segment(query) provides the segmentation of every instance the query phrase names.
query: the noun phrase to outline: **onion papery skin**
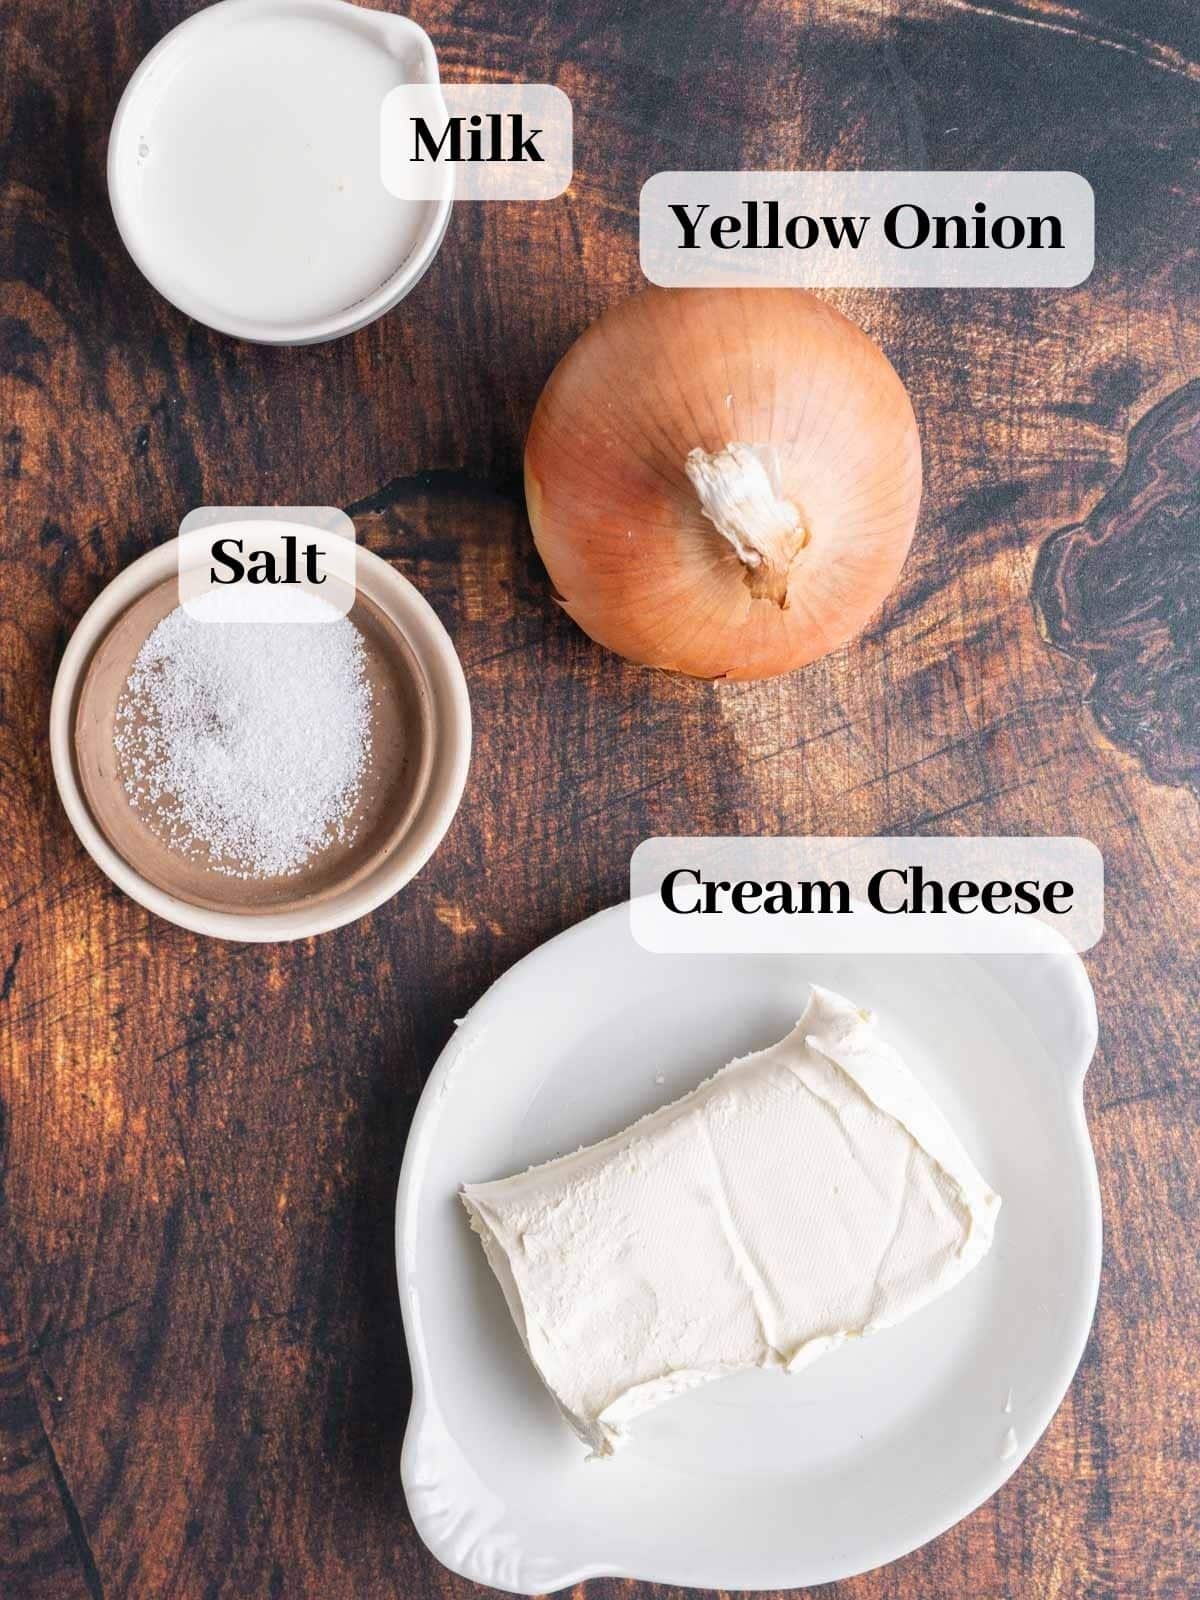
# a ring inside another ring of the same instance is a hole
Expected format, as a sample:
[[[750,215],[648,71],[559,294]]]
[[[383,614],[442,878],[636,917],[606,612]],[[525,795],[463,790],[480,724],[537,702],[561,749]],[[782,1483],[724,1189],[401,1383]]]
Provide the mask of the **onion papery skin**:
[[[921,451],[915,418],[905,387],[881,350],[858,326],[813,294],[793,289],[650,290],[612,307],[576,341],[552,374],[535,409],[525,450],[525,489],[534,539],[564,609],[593,639],[634,662],[703,678],[756,679],[795,670],[843,644],[863,628],[898,579],[915,530],[921,494]],[[705,516],[684,465],[691,451],[722,452],[732,441],[772,450],[780,493],[801,515],[805,542],[787,567],[785,602],[764,596],[736,551]]]

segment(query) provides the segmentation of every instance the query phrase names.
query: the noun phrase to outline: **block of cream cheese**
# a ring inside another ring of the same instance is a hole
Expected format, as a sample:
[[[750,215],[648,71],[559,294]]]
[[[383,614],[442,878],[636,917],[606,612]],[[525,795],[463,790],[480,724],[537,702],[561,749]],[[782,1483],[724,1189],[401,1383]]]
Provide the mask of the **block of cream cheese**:
[[[862,1011],[838,995],[815,987],[796,1029],[775,1046],[731,1063],[686,1096],[600,1143],[509,1178],[463,1187],[462,1198],[533,1363],[571,1426],[597,1457],[613,1453],[637,1415],[683,1391],[748,1367],[794,1372],[841,1342],[897,1323],[956,1284],[989,1251],[999,1202],[928,1095]]]

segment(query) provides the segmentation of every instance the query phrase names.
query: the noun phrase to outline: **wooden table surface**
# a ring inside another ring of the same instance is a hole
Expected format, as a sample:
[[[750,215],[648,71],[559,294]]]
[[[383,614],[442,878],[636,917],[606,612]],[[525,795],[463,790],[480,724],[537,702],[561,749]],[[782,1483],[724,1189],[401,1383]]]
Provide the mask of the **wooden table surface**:
[[[1086,1093],[1106,1212],[1105,1266],[1095,1329],[1068,1399],[1031,1457],[992,1502],[922,1552],[826,1592],[840,1600],[898,1597],[1180,1597],[1200,1593],[1200,1136],[1197,1125],[1196,939],[1200,917],[1200,278],[1196,248],[1200,29],[1193,3],[925,0],[896,9],[863,1],[424,0],[417,8],[451,80],[478,75],[558,82],[576,106],[577,179],[559,203],[456,208],[442,253],[409,301],[350,340],[297,351],[251,348],[192,325],[148,289],[119,245],[104,191],[105,130],[137,59],[193,6],[185,0],[7,0],[2,80],[0,444],[5,506],[0,552],[0,1593],[12,1600],[348,1600],[478,1595],[427,1555],[408,1522],[397,1471],[409,1386],[391,1259],[393,1190],[413,1104],[454,1020],[512,962],[558,929],[623,896],[631,847],[662,832],[1074,832],[1094,838],[1108,863],[1108,933],[1088,958],[1103,1026]],[[590,318],[637,285],[636,210],[639,185],[660,167],[1069,168],[1087,175],[1097,194],[1097,270],[1074,292],[864,292],[836,297],[887,349],[913,393],[927,454],[927,501],[902,584],[864,637],[795,678],[741,687],[678,681],[622,665],[557,612],[527,530],[519,481],[522,433],[549,368]],[[359,925],[293,946],[243,948],[199,939],[154,919],[106,883],[71,833],[51,782],[46,720],[55,668],[76,620],[105,583],[199,504],[280,501],[347,506],[363,539],[429,595],[462,652],[478,738],[466,801],[444,846],[413,886]],[[588,1600],[667,1592],[601,1580]]]

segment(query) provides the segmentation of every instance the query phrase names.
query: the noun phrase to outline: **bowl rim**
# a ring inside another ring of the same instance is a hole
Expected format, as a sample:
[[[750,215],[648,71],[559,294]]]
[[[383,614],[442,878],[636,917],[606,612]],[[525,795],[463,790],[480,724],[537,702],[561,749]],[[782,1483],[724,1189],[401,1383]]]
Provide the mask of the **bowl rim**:
[[[153,289],[183,314],[223,334],[266,345],[293,346],[325,342],[353,333],[384,315],[411,292],[431,265],[447,232],[454,195],[453,171],[447,167],[445,191],[432,205],[432,218],[409,254],[377,289],[333,313],[277,323],[228,311],[180,288],[143,249],[137,222],[139,211],[130,194],[126,164],[120,158],[139,97],[169,53],[189,44],[203,31],[229,22],[231,12],[241,16],[285,12],[325,18],[336,23],[384,28],[407,37],[417,48],[431,85],[441,85],[436,54],[426,30],[407,16],[353,4],[348,0],[217,0],[177,24],[156,42],[135,68],[120,97],[109,133],[106,160],[106,179],[111,209],[121,240],[132,261]]]
[[[471,712],[465,675],[454,644],[435,611],[419,590],[387,561],[358,544],[356,560],[367,567],[374,583],[370,595],[401,631],[423,675],[429,698],[432,762],[428,782],[410,827],[397,838],[391,851],[367,878],[309,905],[262,912],[219,911],[199,906],[156,886],[114,848],[96,822],[82,792],[74,755],[74,722],[79,693],[94,652],[107,632],[137,599],[177,569],[179,538],[172,538],[137,558],[100,591],[76,624],[57,671],[50,705],[49,736],[52,768],[61,803],[78,838],[100,870],[135,902],[172,924],[198,934],[245,943],[285,942],[314,936],[358,920],[390,899],[424,866],[449,829],[465,789],[472,744]]]

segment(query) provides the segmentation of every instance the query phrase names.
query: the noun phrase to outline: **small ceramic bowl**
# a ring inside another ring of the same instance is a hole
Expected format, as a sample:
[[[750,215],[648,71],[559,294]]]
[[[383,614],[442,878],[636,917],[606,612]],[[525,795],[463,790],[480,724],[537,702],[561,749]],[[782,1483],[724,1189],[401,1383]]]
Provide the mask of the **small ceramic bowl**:
[[[287,941],[319,934],[362,917],[396,893],[426,862],[449,828],[464,789],[471,747],[470,711],[465,678],[453,644],[427,600],[389,564],[360,546],[357,550],[357,596],[350,616],[364,638],[379,725],[373,734],[371,774],[365,784],[360,826],[348,844],[331,846],[295,877],[253,881],[222,874],[172,849],[128,800],[114,743],[117,704],[133,659],[149,632],[177,603],[178,540],[172,540],[137,560],[104,589],[81,619],[63,655],[51,702],[50,739],[54,776],[68,817],[89,854],[114,883],[151,912],[196,933],[245,942]]]
[[[120,99],[110,135],[107,166],[109,194],[118,230],[136,265],[159,293],[188,315],[224,333],[261,343],[295,345],[326,341],[354,331],[379,317],[411,291],[436,255],[448,223],[454,193],[449,166],[436,200],[403,201],[385,191],[380,174],[380,107],[385,94],[401,84],[439,84],[436,56],[427,34],[410,19],[337,0],[221,0],[179,23],[141,61]]]

